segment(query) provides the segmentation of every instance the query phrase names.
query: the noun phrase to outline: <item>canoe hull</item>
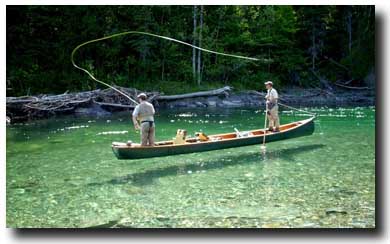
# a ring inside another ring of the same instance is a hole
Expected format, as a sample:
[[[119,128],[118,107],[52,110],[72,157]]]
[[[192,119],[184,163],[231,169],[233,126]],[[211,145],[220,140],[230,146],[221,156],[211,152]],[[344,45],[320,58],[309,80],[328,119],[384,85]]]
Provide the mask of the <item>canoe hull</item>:
[[[118,159],[136,159],[156,157],[167,156],[172,155],[193,153],[207,151],[217,150],[259,144],[263,144],[263,135],[256,136],[217,141],[205,143],[194,143],[162,147],[158,146],[152,147],[119,147],[113,146],[112,148],[115,155]],[[266,134],[265,140],[267,143],[282,140],[294,138],[311,135],[314,131],[314,118],[305,121],[302,125],[287,131],[283,132]]]

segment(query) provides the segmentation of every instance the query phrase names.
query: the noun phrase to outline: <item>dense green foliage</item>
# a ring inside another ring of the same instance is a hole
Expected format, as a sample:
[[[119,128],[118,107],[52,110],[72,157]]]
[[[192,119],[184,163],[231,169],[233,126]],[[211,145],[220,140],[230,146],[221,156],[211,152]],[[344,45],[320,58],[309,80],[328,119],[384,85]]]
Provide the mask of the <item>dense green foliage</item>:
[[[197,26],[193,25],[195,8],[191,6],[7,6],[7,95],[20,95],[42,93],[58,93],[94,89],[100,87],[86,75],[73,67],[70,61],[70,56],[72,49],[82,42],[120,32],[132,30],[144,31],[167,36],[198,45],[201,40],[201,47],[222,52],[260,58],[262,62],[254,62],[209,54],[202,51],[200,61],[194,60],[192,48],[169,41],[141,35],[130,35],[93,44],[81,49],[76,56],[76,62],[92,71],[95,76],[111,84],[148,90],[158,90],[167,93],[175,93],[231,85],[238,89],[261,89],[263,81],[271,79],[282,86],[298,85],[303,86],[320,86],[319,80],[311,73],[314,71],[332,82],[339,80],[354,80],[361,83],[366,75],[374,69],[375,53],[375,11],[373,6],[206,6],[202,9],[198,7],[196,14]],[[200,80],[196,81],[193,66],[200,62]]]

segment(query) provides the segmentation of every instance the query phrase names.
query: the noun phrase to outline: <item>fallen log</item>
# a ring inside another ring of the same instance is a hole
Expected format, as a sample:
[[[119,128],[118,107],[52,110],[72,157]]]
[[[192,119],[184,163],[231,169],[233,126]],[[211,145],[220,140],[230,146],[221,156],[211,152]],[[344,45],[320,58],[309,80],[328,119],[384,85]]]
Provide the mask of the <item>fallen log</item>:
[[[37,101],[40,99],[36,97],[28,97],[22,96],[24,97],[7,97],[6,99],[6,103],[9,104],[13,104],[28,103],[32,102]]]
[[[123,108],[133,108],[134,110],[135,106],[133,105],[120,104],[114,103],[98,102],[94,100],[93,101],[94,103],[102,106],[118,107]]]
[[[225,86],[225,87],[213,90],[207,91],[203,91],[199,92],[189,93],[177,95],[160,95],[156,97],[156,100],[162,101],[160,100],[175,100],[189,98],[200,97],[209,96],[222,95],[227,96],[232,89],[231,87],[227,86]]]
[[[94,104],[107,108],[109,110],[114,109],[134,109],[135,104],[125,97],[116,91],[110,88],[109,89],[88,91],[73,93],[66,92],[62,94],[50,95],[45,94],[33,96],[9,97],[6,98],[7,114],[11,119],[22,116],[26,119],[48,117],[55,114],[70,113],[80,108],[90,107]],[[128,95],[136,100],[137,95],[141,92],[136,89],[116,86],[117,89]],[[150,101],[153,102],[159,94],[155,92],[147,93]]]
[[[266,93],[264,92],[259,92],[254,90],[250,90],[245,92],[250,95],[255,95],[263,97],[265,97]]]
[[[369,90],[374,88],[366,87],[357,87],[347,86],[343,84],[337,83],[338,82],[334,83],[335,85],[340,87],[348,89],[361,90]]]
[[[25,107],[36,110],[47,111],[55,111],[60,108],[65,106],[67,104],[63,103],[61,104],[56,106],[52,105],[45,106],[47,107],[41,105],[37,106],[32,106],[28,104],[25,104],[24,107]]]

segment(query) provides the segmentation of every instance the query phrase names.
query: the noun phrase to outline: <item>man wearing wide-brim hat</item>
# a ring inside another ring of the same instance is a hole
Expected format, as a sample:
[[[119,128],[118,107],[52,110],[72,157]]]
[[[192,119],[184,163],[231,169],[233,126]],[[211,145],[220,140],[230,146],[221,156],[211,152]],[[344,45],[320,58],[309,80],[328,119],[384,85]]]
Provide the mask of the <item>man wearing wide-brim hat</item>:
[[[266,87],[267,91],[267,95],[265,96],[266,100],[267,116],[268,116],[269,126],[269,130],[275,132],[279,132],[279,128],[280,124],[279,125],[278,106],[278,92],[273,87],[273,83],[272,81],[268,81],[264,83]]]
[[[144,93],[140,93],[137,97],[138,97],[139,103],[135,108],[133,112],[132,117],[135,129],[136,130],[140,130],[141,134],[141,146],[154,146],[155,138],[155,127],[154,118],[155,110],[152,104],[146,101],[148,96]]]

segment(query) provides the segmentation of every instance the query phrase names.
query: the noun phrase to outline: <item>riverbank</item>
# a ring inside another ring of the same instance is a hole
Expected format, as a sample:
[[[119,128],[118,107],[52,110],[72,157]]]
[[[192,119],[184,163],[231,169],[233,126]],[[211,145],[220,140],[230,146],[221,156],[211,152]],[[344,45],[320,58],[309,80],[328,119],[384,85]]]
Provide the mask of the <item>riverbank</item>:
[[[133,110],[136,104],[114,90],[110,89],[89,91],[76,93],[68,93],[57,95],[47,95],[16,97],[7,97],[7,116],[13,121],[23,121],[31,119],[44,118],[66,114],[96,116],[107,116],[119,111],[129,111]],[[265,102],[264,97],[266,93],[252,90],[242,91],[236,91],[230,87],[223,87],[215,90],[167,96],[158,92],[147,92],[150,101],[157,108],[166,108],[170,109],[181,108],[205,108],[209,107],[224,108],[257,107],[265,107]],[[348,106],[375,106],[375,91],[371,89],[359,90],[353,90],[335,87],[331,90],[326,90],[317,88],[313,89],[305,89],[297,87],[292,87],[279,90],[280,98],[281,103],[296,107],[318,107],[325,106],[329,107]],[[143,91],[130,88],[116,87],[136,100],[136,95]]]

